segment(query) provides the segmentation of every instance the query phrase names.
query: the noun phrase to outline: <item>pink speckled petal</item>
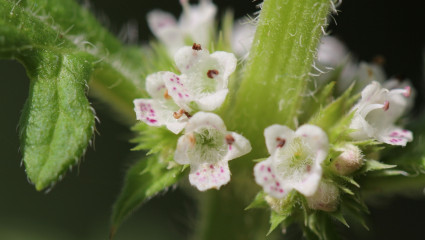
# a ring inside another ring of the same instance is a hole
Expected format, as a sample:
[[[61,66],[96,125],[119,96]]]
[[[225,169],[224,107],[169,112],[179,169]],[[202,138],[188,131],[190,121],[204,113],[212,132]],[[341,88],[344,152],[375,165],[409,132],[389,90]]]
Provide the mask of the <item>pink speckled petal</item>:
[[[192,185],[196,186],[199,191],[203,191],[214,188],[219,189],[223,185],[227,184],[230,180],[230,172],[227,161],[220,161],[216,163],[204,163],[197,165],[191,165],[191,171],[189,175],[189,180]]]
[[[413,139],[413,135],[411,131],[404,129],[398,128],[394,128],[387,131],[383,134],[379,134],[378,136],[378,140],[391,145],[406,146],[407,142],[411,142]]]
[[[159,127],[164,125],[171,131],[176,134],[177,134],[183,130],[187,123],[188,119],[186,116],[183,116],[179,119],[175,119],[173,116],[174,111],[178,109],[172,109],[166,108],[164,102],[159,101],[151,99],[135,99],[134,102],[135,108],[134,108],[136,115],[137,120],[142,121],[151,126]]]
[[[280,199],[287,195],[293,188],[289,186],[284,186],[284,181],[278,178],[272,165],[272,157],[269,157],[267,160],[257,163],[254,168],[254,172],[255,180],[258,184],[262,186],[264,191],[271,196]]]
[[[164,74],[164,79],[165,85],[168,91],[169,96],[171,96],[176,104],[180,107],[189,112],[193,110],[189,107],[189,103],[192,101],[193,97],[192,95],[184,84],[184,79],[182,79],[182,77],[170,72],[166,72],[168,73]]]

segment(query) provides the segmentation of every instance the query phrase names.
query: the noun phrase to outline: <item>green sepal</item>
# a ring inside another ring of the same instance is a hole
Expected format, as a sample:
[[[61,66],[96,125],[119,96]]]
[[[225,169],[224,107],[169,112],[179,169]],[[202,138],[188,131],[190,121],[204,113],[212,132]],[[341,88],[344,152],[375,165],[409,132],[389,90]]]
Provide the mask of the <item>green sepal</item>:
[[[350,227],[345,218],[343,214],[341,209],[338,209],[337,211],[329,213],[330,215],[344,225],[348,228],[350,228]]]
[[[329,104],[324,108],[320,110],[310,119],[309,123],[321,127],[324,131],[329,131],[340,121],[341,117],[346,115],[348,111],[352,106],[350,99],[350,95],[351,93],[352,87],[351,87],[345,91],[343,95],[342,95],[334,101]]]
[[[267,201],[266,203],[265,197],[268,195],[265,192],[261,191],[255,196],[254,200],[244,209],[247,210],[257,208],[267,208],[268,206]]]
[[[267,236],[271,234],[276,228],[290,216],[291,212],[291,211],[280,212],[278,213],[274,211],[271,211],[270,220],[270,228],[267,234]]]
[[[380,162],[376,160],[370,159],[369,160],[365,160],[365,162],[363,166],[358,172],[358,174],[363,174],[368,172],[385,170],[390,169],[396,167],[396,165],[391,165]]]
[[[131,142],[137,144],[132,150],[135,151],[143,150],[148,151],[148,155],[160,152],[171,148],[174,152],[178,139],[179,135],[173,133],[164,127],[152,127],[143,122],[140,122],[132,127],[132,130],[138,134],[138,136],[132,139]]]
[[[315,91],[318,91],[311,96],[308,96],[303,99],[302,108],[301,108],[303,112],[298,116],[299,121],[301,122],[305,122],[318,112],[319,110],[323,108],[332,102],[333,98],[332,96],[335,85],[335,82],[329,82],[329,83],[320,87]]]
[[[118,198],[113,207],[110,234],[113,237],[121,223],[137,208],[146,201],[160,192],[165,190],[177,182],[183,174],[183,166],[176,166],[168,170],[167,164],[160,162],[157,155],[152,155],[145,159],[140,160],[129,169],[126,175],[123,188]]]

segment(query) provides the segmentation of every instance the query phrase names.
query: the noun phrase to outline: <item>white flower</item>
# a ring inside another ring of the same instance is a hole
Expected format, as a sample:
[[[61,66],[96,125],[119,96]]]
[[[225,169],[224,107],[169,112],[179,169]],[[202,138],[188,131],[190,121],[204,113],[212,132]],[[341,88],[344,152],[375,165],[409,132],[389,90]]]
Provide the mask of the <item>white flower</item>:
[[[214,20],[217,10],[216,6],[208,0],[200,0],[199,5],[189,5],[188,0],[179,0],[183,7],[183,13],[180,17],[179,21],[177,22],[174,16],[168,13],[158,10],[151,11],[147,16],[148,24],[153,33],[160,41],[166,45],[172,57],[179,48],[185,45],[185,40],[189,39],[192,42],[196,42],[205,45],[209,44],[209,39],[210,39],[214,24]]]
[[[236,21],[233,28],[232,40],[231,42],[232,48],[236,55],[240,57],[246,58],[251,48],[253,42],[256,29],[256,26],[247,19],[241,19],[237,21]]]
[[[381,86],[378,82],[374,81],[363,89],[361,95],[362,97],[358,104],[353,107],[352,111],[355,111],[353,119],[350,126],[351,129],[355,130],[350,136],[356,140],[376,139],[377,140],[388,144],[405,146],[409,142],[413,140],[412,132],[400,128],[395,125],[395,123],[403,114],[408,106],[407,98],[411,95],[411,90],[410,86],[404,87],[406,88],[389,90],[381,87]]]
[[[237,62],[236,57],[231,53],[219,51],[209,54],[208,50],[202,49],[200,45],[194,43],[194,47],[183,47],[178,50],[175,56],[175,62],[177,66],[182,74],[179,76],[170,72],[165,75],[165,85],[168,90],[168,93],[180,107],[189,112],[195,110],[213,111],[222,105],[228,92],[228,78],[235,70]]]
[[[273,125],[265,129],[264,133],[268,150],[271,155],[268,159],[257,164],[254,168],[254,173],[256,182],[263,187],[264,191],[274,198],[282,198],[294,189],[305,196],[312,196],[316,191],[322,176],[322,170],[321,163],[326,159],[328,152],[328,139],[326,133],[319,127],[312,125],[304,125],[298,128],[295,132],[287,127],[280,125]]]
[[[151,126],[165,126],[171,131],[177,134],[184,128],[190,115],[189,113],[196,110],[212,111],[221,106],[225,99],[228,92],[227,88],[229,75],[236,69],[236,59],[233,54],[225,52],[215,52],[210,55],[208,51],[201,49],[200,45],[194,43],[194,47],[181,47],[175,56],[175,61],[182,74],[180,76],[170,72],[159,72],[148,76],[146,80],[146,90],[153,99],[135,99],[134,102],[136,115],[137,119],[142,121]]]
[[[321,65],[334,68],[341,64],[346,60],[348,56],[348,52],[344,44],[340,42],[337,38],[330,36],[326,36],[322,37],[321,41],[318,47],[317,55],[317,59]]]
[[[146,80],[146,90],[153,99],[135,99],[134,102],[137,121],[140,120],[151,126],[155,126],[157,127],[165,125],[169,130],[176,134],[178,134],[185,126],[189,117],[179,110],[179,108],[168,94],[168,91],[165,85],[164,77],[168,76],[168,72],[159,72],[148,76]]]
[[[236,133],[227,131],[224,123],[220,117],[212,113],[199,112],[190,118],[185,130],[185,134],[179,138],[174,158],[175,161],[180,164],[190,164],[191,170],[189,176],[190,183],[198,188],[198,190],[203,191],[213,188],[219,189],[223,185],[230,181],[230,173],[228,165],[228,161],[246,154],[251,151],[251,146],[248,140],[242,136]]]

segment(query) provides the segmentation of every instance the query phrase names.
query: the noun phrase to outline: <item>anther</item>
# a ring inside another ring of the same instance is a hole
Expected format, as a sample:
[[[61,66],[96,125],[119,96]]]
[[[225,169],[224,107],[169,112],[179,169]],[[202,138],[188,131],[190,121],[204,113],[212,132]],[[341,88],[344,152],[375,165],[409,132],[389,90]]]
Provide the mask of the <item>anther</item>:
[[[201,45],[196,43],[193,43],[192,49],[198,51],[202,50]]]
[[[171,97],[168,93],[168,90],[165,90],[164,94],[164,98],[168,100],[169,99],[171,99]]]
[[[184,111],[184,115],[185,114],[187,118],[191,118],[192,117],[188,112]]]
[[[285,145],[286,141],[287,140],[279,137],[276,138],[277,143],[277,147],[280,148],[281,148]]]
[[[227,134],[225,137],[226,142],[228,145],[232,145],[235,141],[234,137],[230,134]]]
[[[208,77],[212,79],[213,78],[219,74],[219,71],[214,69],[210,70],[208,70],[207,75]]]
[[[181,118],[184,113],[185,115],[185,110],[183,109],[179,109],[178,111],[173,113],[173,117],[176,119],[177,119]]]
[[[385,101],[383,106],[383,110],[386,111],[389,109],[390,105],[389,101]]]

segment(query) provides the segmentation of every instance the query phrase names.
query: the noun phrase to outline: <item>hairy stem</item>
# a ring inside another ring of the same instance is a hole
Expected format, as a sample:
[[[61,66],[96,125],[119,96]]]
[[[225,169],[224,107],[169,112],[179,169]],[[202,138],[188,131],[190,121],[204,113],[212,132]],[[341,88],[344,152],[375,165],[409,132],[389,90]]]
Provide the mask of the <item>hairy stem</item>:
[[[258,189],[253,181],[252,170],[254,164],[252,159],[267,156],[264,140],[262,133],[267,126],[277,123],[284,124],[294,127],[294,121],[306,86],[318,43],[322,33],[321,29],[325,24],[331,2],[327,0],[265,0],[262,9],[254,42],[241,84],[233,105],[223,114],[229,129],[235,129],[249,138],[253,147],[253,153],[246,157],[231,162],[232,180],[230,184],[219,191],[211,191],[202,196],[200,213],[202,217],[194,239],[264,239],[269,227],[266,211],[243,210],[253,199]],[[270,240],[277,236],[269,236]]]

